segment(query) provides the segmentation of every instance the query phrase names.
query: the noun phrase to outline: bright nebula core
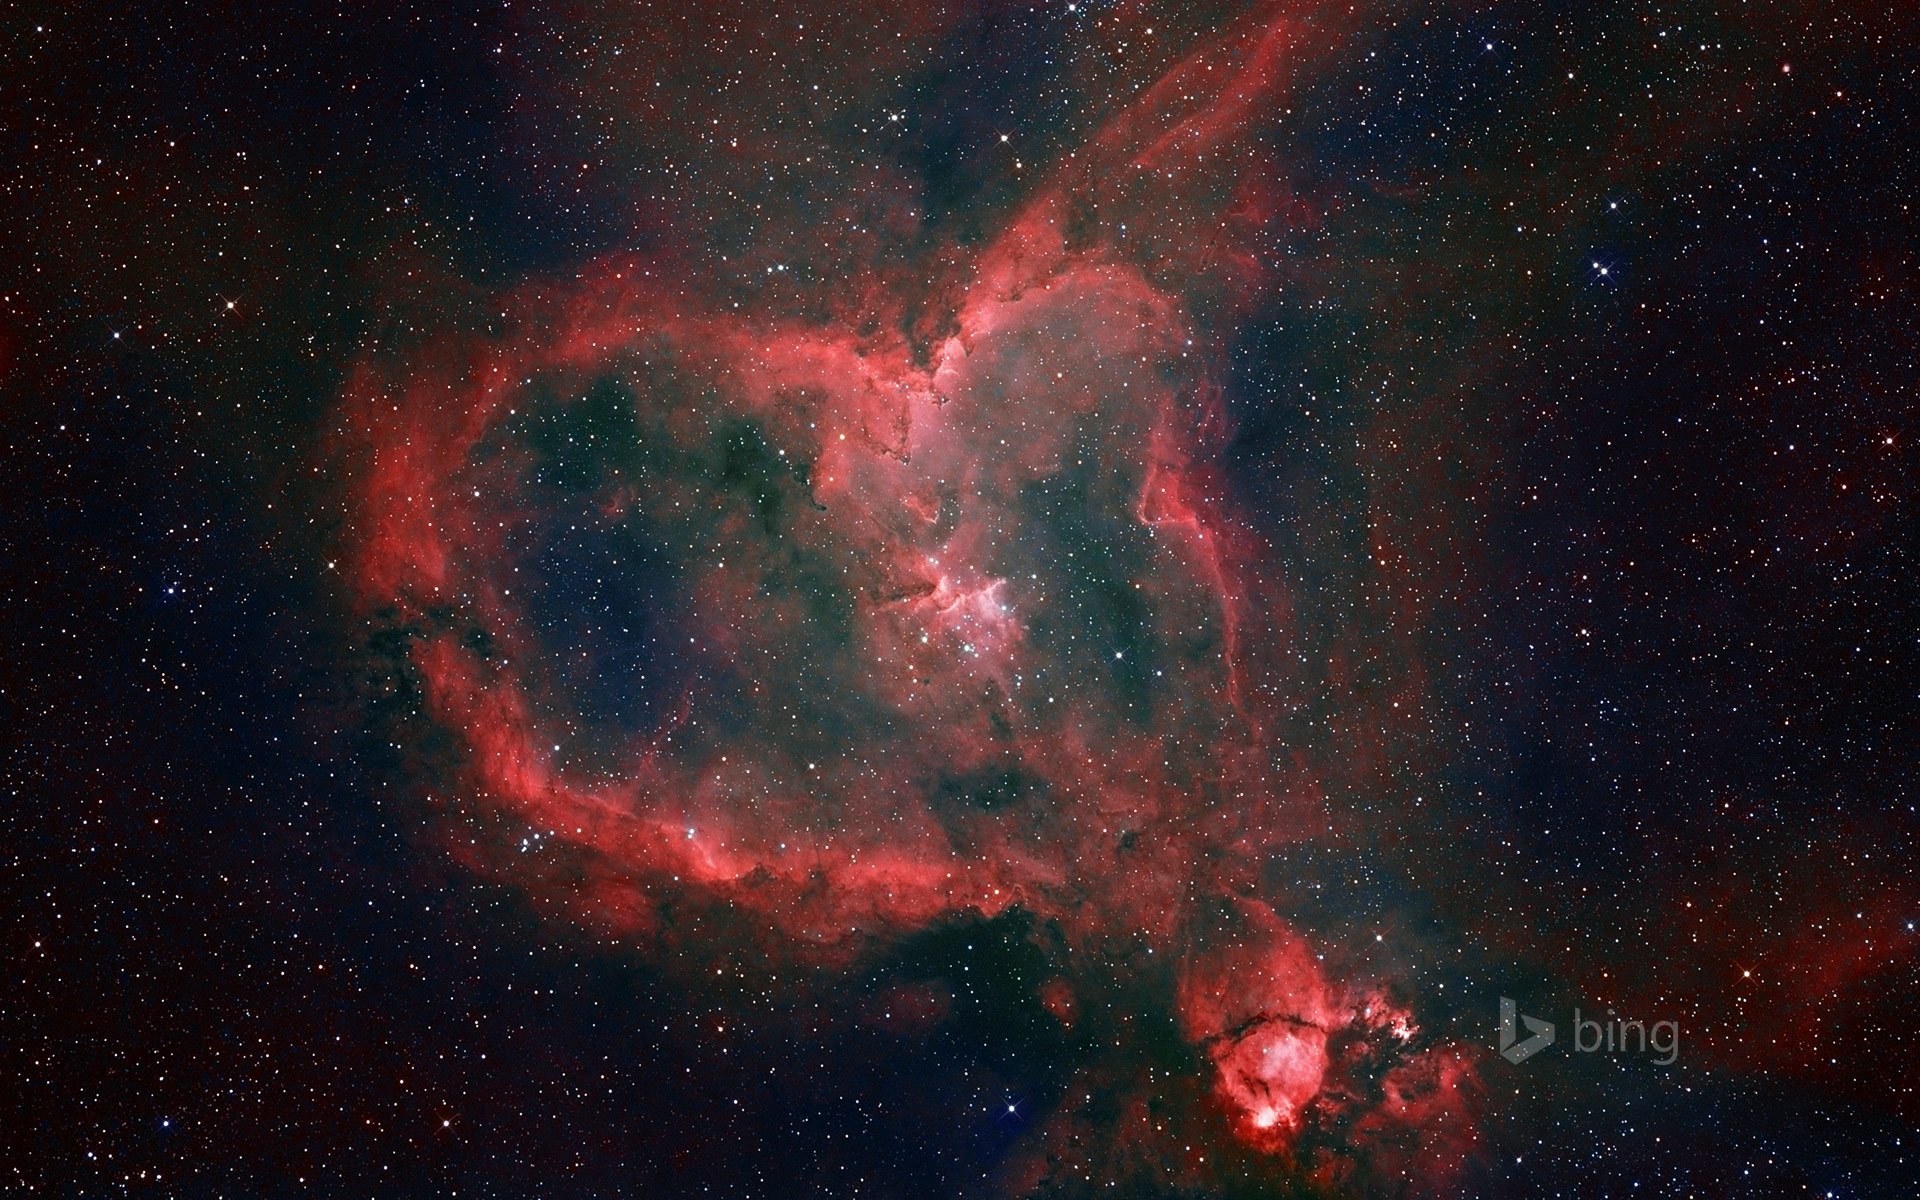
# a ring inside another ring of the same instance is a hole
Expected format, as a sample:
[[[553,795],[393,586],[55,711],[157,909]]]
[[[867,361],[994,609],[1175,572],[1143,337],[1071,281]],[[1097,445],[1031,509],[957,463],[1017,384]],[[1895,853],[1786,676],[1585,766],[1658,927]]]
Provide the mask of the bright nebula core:
[[[12,146],[84,181],[19,183],[37,244],[0,327],[0,368],[37,446],[18,488],[23,574],[85,614],[17,639],[52,679],[77,639],[114,666],[7,696],[26,724],[13,794],[64,787],[31,836],[113,854],[174,917],[92,919],[132,941],[84,950],[60,940],[110,885],[31,887],[22,927],[40,1003],[129,1029],[188,1014],[109,1104],[51,1016],[19,1040],[47,1180],[240,1192],[916,1196],[1896,1195],[1915,1174],[1914,1037],[1895,1017],[1915,980],[1913,511],[1915,52],[1901,17],[1863,5],[1157,4],[569,7],[114,19],[125,37],[34,27],[38,122]],[[183,48],[128,75],[112,65],[142,39]],[[139,942],[178,973],[126,973]]]

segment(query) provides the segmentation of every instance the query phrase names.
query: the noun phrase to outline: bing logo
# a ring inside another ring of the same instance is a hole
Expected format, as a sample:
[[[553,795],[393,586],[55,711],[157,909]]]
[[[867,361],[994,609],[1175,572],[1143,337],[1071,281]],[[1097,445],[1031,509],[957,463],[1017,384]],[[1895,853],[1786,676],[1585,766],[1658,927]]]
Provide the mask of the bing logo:
[[[1651,1052],[1663,1056],[1651,1060],[1658,1065],[1671,1065],[1678,1057],[1679,1030],[1677,1022],[1669,1020],[1656,1022],[1649,1026],[1642,1021],[1619,1018],[1609,1008],[1605,1020],[1585,1018],[1577,1007],[1573,1012],[1573,1050],[1583,1053],[1604,1051],[1610,1054]],[[1552,1023],[1520,1013],[1515,1000],[1502,996],[1499,1001],[1498,1045],[1501,1055],[1512,1063],[1520,1063],[1555,1042],[1555,1027]],[[1522,1041],[1519,1034],[1523,1027],[1528,1036]]]
[[[1508,1061],[1517,1064],[1553,1043],[1556,1031],[1551,1023],[1518,1013],[1516,1001],[1504,996],[1500,998],[1499,1051]],[[1530,1036],[1524,1041],[1518,1041],[1517,1022],[1523,1022]]]

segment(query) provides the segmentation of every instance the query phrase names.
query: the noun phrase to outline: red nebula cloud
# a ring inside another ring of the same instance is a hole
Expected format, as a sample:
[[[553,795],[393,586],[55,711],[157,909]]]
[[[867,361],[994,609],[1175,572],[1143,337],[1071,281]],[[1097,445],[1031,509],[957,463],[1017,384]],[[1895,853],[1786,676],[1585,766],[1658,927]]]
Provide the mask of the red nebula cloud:
[[[1201,170],[1334,39],[1290,12],[1198,51],[1104,130],[977,255],[972,281],[929,305],[882,280],[857,285],[887,319],[862,328],[757,316],[650,282],[645,264],[610,259],[563,287],[528,288],[500,300],[508,333],[443,339],[405,363],[368,357],[345,390],[342,455],[354,466],[346,564],[363,611],[414,631],[408,654],[426,715],[461,746],[461,793],[568,849],[562,867],[475,849],[470,857],[611,934],[674,943],[689,912],[728,913],[766,959],[845,968],[876,945],[957,914],[991,916],[1018,906],[1057,924],[1083,953],[1131,939],[1179,959],[1177,1014],[1234,1132],[1253,1151],[1286,1154],[1304,1129],[1460,1126],[1470,1066],[1444,1049],[1408,1056],[1412,1017],[1368,985],[1330,981],[1301,933],[1252,895],[1267,854],[1326,825],[1313,765],[1268,743],[1265,713],[1296,675],[1288,591],[1211,465],[1229,427],[1186,291],[1210,271],[1211,252],[1178,251],[1148,268],[1102,241],[1070,242],[1066,215],[1080,171],[1115,173],[1130,220],[1176,248],[1250,194]],[[528,426],[534,386],[577,395],[612,380],[651,458],[596,475],[577,524],[644,529],[672,560],[673,697],[586,767],[568,757],[586,722],[559,683],[530,549],[547,525]],[[910,989],[883,997],[873,1021],[917,1031],[946,1012],[939,993]],[[1046,1008],[1071,1027],[1084,1001],[1058,977],[1041,992]],[[1292,212],[1269,176],[1257,185],[1263,212]],[[1360,1066],[1389,1064],[1384,1091],[1365,1084]],[[1199,915],[1224,902],[1226,924]]]
[[[1307,1104],[1320,1094],[1328,1068],[1328,1027],[1345,1019],[1304,941],[1262,905],[1248,907],[1250,920],[1217,950],[1186,959],[1179,997],[1183,1033],[1205,1050],[1215,1067],[1217,1093],[1227,1102],[1249,1140],[1281,1145],[1299,1128]]]

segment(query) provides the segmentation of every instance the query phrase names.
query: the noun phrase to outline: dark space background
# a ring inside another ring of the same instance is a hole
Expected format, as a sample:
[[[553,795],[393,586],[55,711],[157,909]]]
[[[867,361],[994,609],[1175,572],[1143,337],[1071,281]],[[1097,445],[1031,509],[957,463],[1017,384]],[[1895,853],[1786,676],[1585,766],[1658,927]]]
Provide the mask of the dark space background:
[[[531,280],[570,280],[610,254],[672,264],[720,301],[778,309],[866,277],[896,282],[990,236],[1126,96],[1242,8],[989,3],[859,8],[341,4],[14,6],[0,18],[0,682],[1,1177],[25,1194],[997,1195],[1095,1052],[1053,1024],[1030,982],[1047,967],[1031,913],[955,919],[797,991],[680,972],[654,948],[557,919],[507,873],[457,862],[415,729],[366,695],[380,641],[335,566],[355,516],[326,468],[341,393],[363,348],[484,323],[488,296]],[[1674,1068],[1596,1056],[1481,1063],[1473,1148],[1452,1195],[1883,1196],[1920,1188],[1915,854],[1920,645],[1915,518],[1920,38],[1898,4],[1369,4],[1295,83],[1287,121],[1245,143],[1313,214],[1257,246],[1285,278],[1222,334],[1225,486],[1283,560],[1309,641],[1376,620],[1384,690],[1415,672],[1442,718],[1382,732],[1385,783],[1328,787],[1328,803],[1368,835],[1290,852],[1288,920],[1317,937],[1363,943],[1439,1035],[1490,1047],[1496,995],[1679,1019],[1685,1033]],[[967,975],[946,1014],[910,1030],[845,1018],[870,999]],[[1167,1175],[1166,1195],[1312,1192],[1223,1148],[1218,1173]],[[830,212],[916,208],[911,233],[816,251]],[[1130,1051],[1191,1072],[1163,1000],[1142,992],[1139,1011],[1168,1029]],[[1152,1166],[1052,1192],[1159,1195]],[[556,586],[597,573],[599,548],[551,549]],[[1390,580],[1368,530],[1397,521],[1409,556]],[[710,130],[748,117],[763,124],[748,162]],[[582,680],[582,705],[653,711]],[[794,260],[792,283],[735,264]],[[1416,1177],[1354,1189],[1422,1193]]]

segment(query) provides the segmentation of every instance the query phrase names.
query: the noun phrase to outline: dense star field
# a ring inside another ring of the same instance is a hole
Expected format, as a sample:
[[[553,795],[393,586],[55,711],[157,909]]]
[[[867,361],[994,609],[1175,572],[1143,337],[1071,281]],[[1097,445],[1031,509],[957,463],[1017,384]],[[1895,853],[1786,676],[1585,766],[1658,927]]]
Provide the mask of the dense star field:
[[[1920,593],[1913,450],[1920,383],[1920,18],[1896,3],[1013,2],[697,6],[632,3],[14,8],[0,50],[0,504],[6,988],[0,1014],[0,1180],[26,1194],[757,1197],[1910,1196],[1920,1192],[1920,874]]]

